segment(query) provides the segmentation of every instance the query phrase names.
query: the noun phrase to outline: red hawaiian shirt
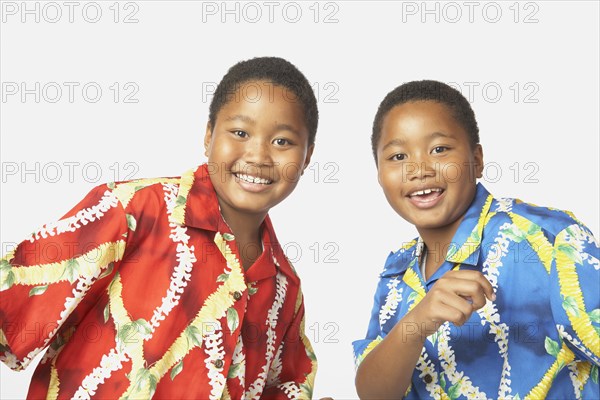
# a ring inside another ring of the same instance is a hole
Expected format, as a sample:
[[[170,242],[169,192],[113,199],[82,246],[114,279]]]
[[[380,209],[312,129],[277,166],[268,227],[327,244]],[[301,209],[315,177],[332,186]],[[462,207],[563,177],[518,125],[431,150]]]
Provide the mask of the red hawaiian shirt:
[[[174,399],[269,398],[310,398],[317,366],[311,345],[304,334],[304,308],[299,279],[282,251],[268,216],[262,224],[263,254],[246,272],[241,266],[234,236],[221,216],[216,195],[205,164],[177,178],[144,179],[98,186],[58,222],[45,225],[0,261],[0,360],[16,371],[25,368],[39,352],[49,347],[35,373],[29,389],[29,398],[75,398],[130,399],[165,398]]]

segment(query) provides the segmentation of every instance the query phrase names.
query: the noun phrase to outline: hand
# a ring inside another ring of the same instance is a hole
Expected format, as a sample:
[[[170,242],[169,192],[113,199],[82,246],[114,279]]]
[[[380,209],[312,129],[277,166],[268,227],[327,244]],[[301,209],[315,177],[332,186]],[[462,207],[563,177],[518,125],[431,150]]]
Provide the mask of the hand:
[[[459,270],[446,272],[433,286],[423,299],[414,308],[409,314],[410,320],[416,322],[419,327],[422,339],[436,332],[440,325],[447,321],[451,322],[457,326],[463,325],[471,316],[474,311],[483,307],[486,303],[486,298],[494,301],[496,297],[492,286],[480,271]]]

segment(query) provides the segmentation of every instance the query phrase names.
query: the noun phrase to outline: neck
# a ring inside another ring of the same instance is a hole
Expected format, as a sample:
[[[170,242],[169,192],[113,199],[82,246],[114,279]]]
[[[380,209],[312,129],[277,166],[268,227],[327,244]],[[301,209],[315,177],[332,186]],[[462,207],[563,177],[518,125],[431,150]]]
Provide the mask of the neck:
[[[464,216],[462,216],[452,223],[444,227],[428,228],[416,228],[426,247],[427,255],[427,266],[428,276],[434,273],[443,263],[445,259],[447,251],[450,249],[452,240]]]
[[[266,213],[254,214],[243,213],[232,209],[219,201],[223,218],[233,233],[238,249],[241,262],[246,271],[258,258],[262,252],[261,225],[266,217]]]

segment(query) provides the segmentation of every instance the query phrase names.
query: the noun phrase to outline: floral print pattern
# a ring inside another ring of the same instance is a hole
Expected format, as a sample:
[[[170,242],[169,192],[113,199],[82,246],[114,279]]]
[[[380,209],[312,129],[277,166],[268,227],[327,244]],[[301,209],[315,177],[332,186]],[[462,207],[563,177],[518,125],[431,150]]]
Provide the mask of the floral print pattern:
[[[420,301],[443,274],[451,269],[468,269],[481,271],[494,287],[497,297],[494,302],[489,301],[461,327],[446,322],[426,340],[405,398],[480,399],[600,398],[598,375],[600,355],[600,275],[598,264],[600,249],[591,232],[568,212],[536,206],[514,199],[494,199],[482,185],[478,184],[475,198],[460,224],[443,264],[426,282],[422,276],[417,263],[423,243],[419,238],[405,244],[388,258],[380,278],[366,338],[353,342],[355,361],[357,366],[406,314]]]
[[[98,186],[58,222],[45,225],[0,260],[0,360],[15,370],[24,369],[37,354],[48,349],[33,376],[28,398],[112,398],[116,399],[167,398],[310,398],[317,364],[310,343],[304,334],[304,306],[299,279],[279,245],[268,216],[262,225],[263,255],[247,270],[243,270],[234,236],[222,218],[207,166],[203,165],[177,178],[160,178],[111,183]]]

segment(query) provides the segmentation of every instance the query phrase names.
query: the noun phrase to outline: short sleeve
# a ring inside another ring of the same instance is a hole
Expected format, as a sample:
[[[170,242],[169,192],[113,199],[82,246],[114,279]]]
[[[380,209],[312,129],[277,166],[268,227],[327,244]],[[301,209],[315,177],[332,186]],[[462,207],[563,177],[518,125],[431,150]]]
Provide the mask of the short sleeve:
[[[0,360],[16,371],[24,369],[38,353],[51,344],[54,338],[68,326],[75,328],[79,322],[96,303],[98,296],[102,295],[116,271],[118,263],[123,257],[128,231],[127,217],[119,200],[107,185],[101,185],[92,190],[82,201],[57,222],[45,225],[17,246],[0,260]]]
[[[389,279],[384,276],[382,276],[379,281],[374,298],[374,302],[368,327],[366,337],[363,339],[357,340],[352,343],[353,347],[355,365],[356,369],[364,359],[377,344],[381,342],[386,335],[382,329],[380,316],[382,312],[382,308],[386,303],[386,299],[390,294],[394,296],[394,293],[390,293],[390,287],[388,287]],[[395,290],[394,286],[391,290]],[[390,312],[395,311],[390,309]]]
[[[599,266],[600,250],[597,242],[589,230],[583,225],[573,224],[560,232],[556,237],[553,250],[554,257],[551,267],[551,303],[554,320],[561,336],[566,345],[581,359],[600,365],[600,270]]]

